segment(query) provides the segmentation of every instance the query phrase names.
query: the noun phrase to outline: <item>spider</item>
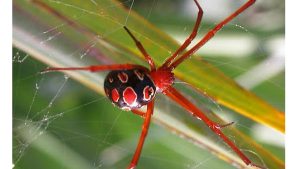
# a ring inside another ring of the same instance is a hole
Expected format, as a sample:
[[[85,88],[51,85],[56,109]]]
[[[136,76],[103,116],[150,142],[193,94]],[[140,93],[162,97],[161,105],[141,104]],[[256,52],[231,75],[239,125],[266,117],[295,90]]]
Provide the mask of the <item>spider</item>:
[[[195,45],[190,49],[184,52],[196,35],[203,15],[203,11],[197,0],[193,0],[198,9],[197,19],[194,26],[192,32],[182,45],[158,68],[151,57],[140,42],[125,25],[124,28],[136,45],[139,50],[143,55],[150,67],[150,69],[143,66],[132,64],[97,65],[82,67],[49,68],[44,71],[75,70],[79,70],[95,72],[102,71],[110,71],[106,77],[104,83],[104,88],[106,95],[115,106],[127,111],[131,111],[135,114],[142,117],[144,120],[140,137],[134,155],[127,169],[132,169],[136,167],[140,157],[144,142],[146,138],[150,124],[151,118],[153,114],[155,97],[156,93],[161,93],[169,97],[189,112],[199,118],[216,134],[239,156],[246,165],[260,168],[264,168],[255,164],[221,131],[221,129],[234,123],[231,123],[221,125],[211,120],[199,109],[172,86],[176,76],[171,72],[179,65],[205,44],[225,25],[256,2],[253,0],[249,0],[245,3],[233,13],[219,23],[212,29]],[[139,108],[143,106],[147,106],[146,112],[142,112]]]

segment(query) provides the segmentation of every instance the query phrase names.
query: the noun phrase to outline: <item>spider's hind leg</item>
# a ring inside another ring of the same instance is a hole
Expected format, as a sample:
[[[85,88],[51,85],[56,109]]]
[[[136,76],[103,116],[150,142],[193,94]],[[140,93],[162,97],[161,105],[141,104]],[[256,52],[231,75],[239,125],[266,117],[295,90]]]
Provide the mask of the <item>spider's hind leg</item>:
[[[154,100],[152,100],[147,106],[147,110],[144,116],[144,122],[142,128],[142,130],[138,143],[133,157],[132,160],[127,169],[134,169],[136,166],[139,160],[144,143],[147,135],[150,124],[150,123],[154,108]],[[133,112],[136,113],[138,112]],[[138,114],[140,113],[139,111]]]
[[[134,113],[136,115],[140,116],[141,118],[145,118],[146,114],[147,113],[136,109],[132,109],[134,110],[131,110],[133,114]]]

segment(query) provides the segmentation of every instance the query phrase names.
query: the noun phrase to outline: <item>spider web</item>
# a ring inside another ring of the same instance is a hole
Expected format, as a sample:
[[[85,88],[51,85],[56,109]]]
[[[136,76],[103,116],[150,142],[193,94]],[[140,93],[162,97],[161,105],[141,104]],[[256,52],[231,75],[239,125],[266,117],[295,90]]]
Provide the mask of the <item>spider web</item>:
[[[15,48],[13,52],[14,80],[13,103],[14,135],[13,160],[15,168],[116,168],[124,168],[129,162],[134,151],[142,123],[141,119],[129,113],[123,112],[113,107],[105,97],[97,94],[60,73],[49,73],[41,74],[40,71],[48,67],[33,59],[28,53]],[[243,51],[259,50],[254,53],[262,58],[246,68],[238,63],[248,59],[240,58],[228,58],[223,47],[217,45],[232,40],[227,34],[221,35],[204,47],[201,54],[205,55],[207,60],[219,68],[227,70],[226,74],[231,77],[236,79],[251,90],[262,83],[284,92],[284,84],[282,83],[283,69],[264,69],[260,64],[270,67],[281,67],[281,51],[273,50],[280,45],[280,35],[271,39],[259,39],[259,42],[269,40],[269,46],[257,46],[257,39],[252,39],[254,33],[242,25],[231,23],[233,29],[246,34],[244,38],[252,43],[252,49],[239,49]],[[219,166],[226,168],[232,168],[232,166],[222,161],[216,162],[217,157],[204,150],[195,149],[195,145],[170,133],[158,126],[152,124],[143,152],[140,163],[145,168],[215,168]],[[143,3],[131,0],[119,2],[130,9],[124,22],[119,26],[103,35],[96,35],[92,38],[84,42],[83,46],[68,54],[78,58],[84,62],[89,63],[88,56],[97,53],[96,49],[100,39],[111,36],[130,20],[131,9],[138,11],[146,18],[154,21],[158,11],[162,9],[164,5],[172,3],[173,7],[177,9],[175,3],[170,2],[164,3],[154,0],[150,3],[150,8],[144,8]],[[233,115],[227,110],[208,97],[201,95],[192,95],[188,98],[200,107],[204,105],[229,121],[234,121],[237,128],[258,135],[256,131],[262,128],[253,126],[245,119]],[[50,43],[58,41],[66,32],[71,31],[67,23],[61,22],[50,28],[43,30],[38,30],[36,35],[43,38],[39,41],[42,47],[47,47]],[[84,12],[82,15],[73,17],[76,24],[76,18],[98,15],[84,8],[58,0],[51,0],[50,2]],[[188,27],[183,24],[174,29],[175,35],[169,31],[178,41],[182,41],[182,37],[186,37],[192,28],[192,23]],[[248,85],[247,79],[253,77],[256,72],[269,72],[267,79],[261,78]],[[168,112],[176,111],[169,100],[158,97],[159,106],[163,105]],[[175,86],[191,93],[193,89],[187,87],[183,82],[177,81]],[[271,99],[275,105],[284,109],[280,99]],[[214,136],[214,133],[208,132],[215,142],[223,144],[221,140]],[[211,26],[201,26],[199,32],[203,33],[207,31]],[[89,0],[95,7],[99,5],[96,0]],[[239,50],[238,42],[233,43],[234,49]],[[235,141],[235,136],[228,133],[228,137]],[[160,22],[159,26],[166,30],[165,25]],[[101,61],[104,63],[111,63],[110,59]],[[237,145],[243,147],[243,143],[236,141]],[[32,159],[38,159],[32,167]],[[194,121],[192,117],[184,117],[188,120]],[[268,49],[271,56],[265,56]],[[220,58],[211,57],[221,54]],[[193,23],[194,16],[189,21]],[[247,148],[243,151],[252,151]],[[112,5],[106,8],[114,8]],[[246,51],[243,55],[249,55]],[[265,97],[273,97],[273,94]],[[228,66],[231,71],[227,71]],[[251,152],[257,156],[256,152]],[[215,1],[214,3],[223,3]],[[182,6],[188,5],[182,3]],[[211,49],[218,51],[217,53]]]

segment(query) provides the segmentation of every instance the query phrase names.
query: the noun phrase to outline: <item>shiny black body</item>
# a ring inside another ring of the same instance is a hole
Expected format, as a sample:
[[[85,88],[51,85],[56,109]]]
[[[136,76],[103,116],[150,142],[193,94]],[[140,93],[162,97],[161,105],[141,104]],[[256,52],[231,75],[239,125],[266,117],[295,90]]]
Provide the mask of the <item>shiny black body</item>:
[[[153,98],[155,96],[156,88],[152,80],[149,75],[145,70],[139,69],[133,69],[129,70],[117,70],[109,72],[105,79],[104,84],[105,94],[106,92],[107,97],[111,100],[113,104],[125,110],[129,110],[142,107],[143,105],[147,105]],[[125,101],[124,97],[130,97],[131,93],[126,95],[126,92],[123,92],[128,88],[132,88],[134,91],[136,95],[136,99],[134,103],[130,105]],[[145,99],[145,88],[149,89],[149,87],[153,89],[150,94],[152,94],[151,95],[150,99]],[[112,92],[113,90],[117,90],[119,97],[117,101],[113,99],[113,95]],[[127,81],[124,81],[124,76],[127,75],[128,77]],[[120,75],[123,75],[123,82],[121,77],[121,79],[120,80]]]

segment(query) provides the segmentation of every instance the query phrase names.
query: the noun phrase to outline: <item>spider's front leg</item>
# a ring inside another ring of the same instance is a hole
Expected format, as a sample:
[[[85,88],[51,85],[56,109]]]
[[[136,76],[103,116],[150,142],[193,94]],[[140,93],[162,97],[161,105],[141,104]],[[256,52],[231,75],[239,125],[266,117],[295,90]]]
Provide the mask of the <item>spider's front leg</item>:
[[[196,21],[192,31],[190,35],[189,36],[179,48],[165,61],[161,67],[168,67],[171,63],[181,52],[185,50],[196,36],[198,31],[199,26],[201,22],[203,14],[203,11],[200,5],[197,0],[194,0],[195,3],[198,9],[198,12]]]
[[[129,29],[125,26],[122,28],[124,28],[133,40],[140,51],[143,55],[146,60],[150,66],[151,71],[152,70],[155,70],[156,68],[155,64],[153,60],[149,54],[147,52],[140,41],[136,39],[136,38]]]
[[[184,60],[188,58],[197,51],[204,45],[219,31],[228,23],[255,3],[256,0],[248,0],[247,2],[230,15],[222,21],[219,23],[204,36],[199,42],[186,52],[179,57],[176,61],[173,62],[168,66],[172,69],[174,69],[184,61]]]
[[[232,123],[227,124],[223,125],[219,125],[214,122],[211,120],[200,110],[192,103],[189,101],[180,93],[174,88],[173,87],[169,87],[168,90],[164,91],[165,96],[166,95],[179,104],[188,111],[192,114],[198,117],[215,133],[235,152],[244,162],[245,164],[249,166],[252,166],[263,169],[266,168],[252,163],[252,161],[235,145],[221,130],[222,127],[225,127],[232,124]]]

